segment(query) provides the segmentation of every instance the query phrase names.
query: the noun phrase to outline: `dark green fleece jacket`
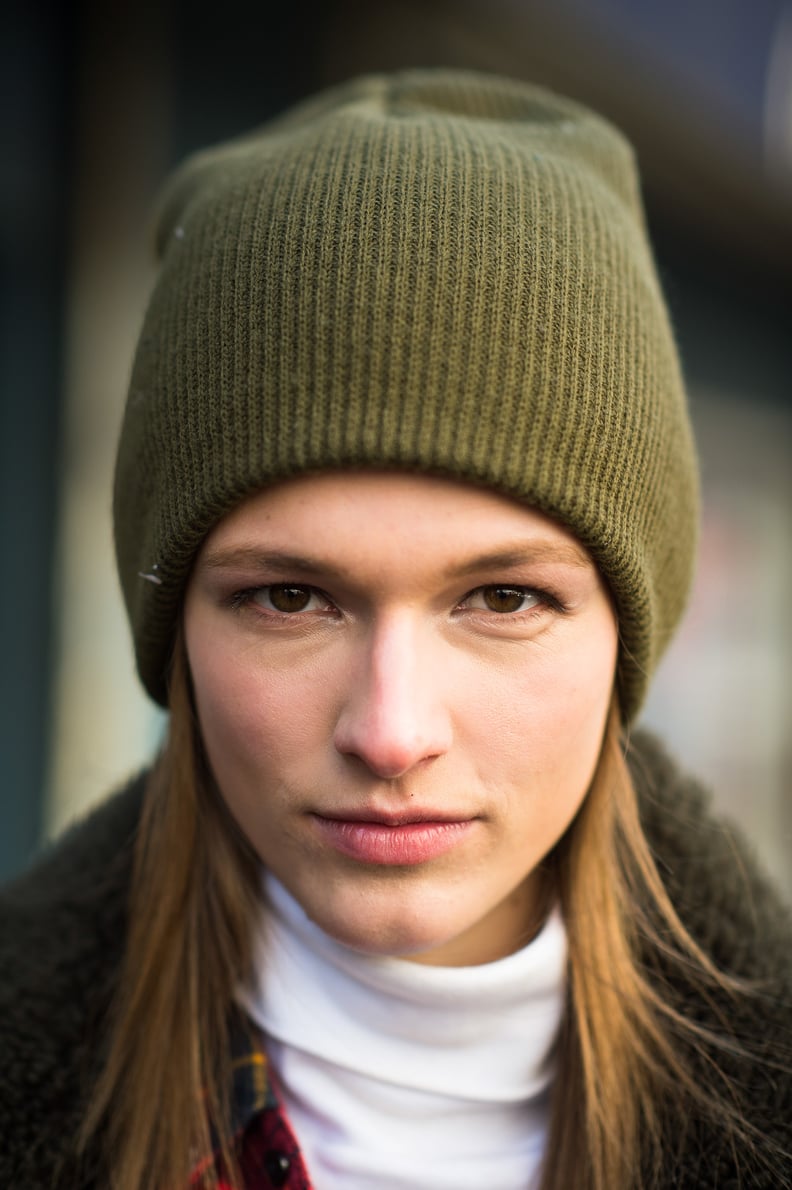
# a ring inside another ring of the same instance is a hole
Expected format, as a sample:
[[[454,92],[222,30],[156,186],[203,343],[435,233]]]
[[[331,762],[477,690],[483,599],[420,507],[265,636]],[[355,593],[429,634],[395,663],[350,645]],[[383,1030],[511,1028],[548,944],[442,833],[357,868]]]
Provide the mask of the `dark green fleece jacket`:
[[[54,1185],[56,1168],[66,1169],[57,1185],[82,1190],[90,1183],[69,1171],[68,1156],[101,1054],[101,1026],[122,951],[131,853],[144,784],[140,778],[69,832],[25,875],[0,894],[0,1190],[40,1190]],[[744,1106],[745,1120],[762,1134],[755,1151],[730,1145],[721,1127],[680,1103],[665,1105],[666,1139],[662,1187],[776,1190],[792,1186],[792,925],[789,913],[759,874],[741,838],[709,816],[707,799],[696,784],[682,777],[655,742],[639,733],[631,751],[631,765],[639,792],[644,826],[674,904],[691,934],[724,970],[755,981],[756,992],[732,1002],[720,995],[707,1002],[679,973],[653,963],[652,972],[686,1014],[719,1031],[718,1010],[723,1012],[736,1038],[751,1055],[717,1058]],[[700,1058],[693,1069],[704,1086],[712,1084],[711,1068]]]

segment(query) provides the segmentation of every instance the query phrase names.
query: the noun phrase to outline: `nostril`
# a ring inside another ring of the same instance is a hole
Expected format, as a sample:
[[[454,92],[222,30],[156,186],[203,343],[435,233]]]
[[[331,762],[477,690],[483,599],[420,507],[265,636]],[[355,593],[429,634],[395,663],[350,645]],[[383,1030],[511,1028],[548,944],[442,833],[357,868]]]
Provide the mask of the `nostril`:
[[[448,749],[440,732],[397,731],[394,725],[348,721],[340,723],[334,738],[334,745],[338,753],[348,758],[356,759],[379,778],[393,780],[405,774],[418,765],[425,764],[441,755]]]
[[[385,745],[380,744],[374,739],[365,737],[356,739],[342,737],[336,740],[336,750],[347,758],[357,760],[377,776],[384,779],[394,779],[404,774],[423,758],[422,751],[418,747]]]

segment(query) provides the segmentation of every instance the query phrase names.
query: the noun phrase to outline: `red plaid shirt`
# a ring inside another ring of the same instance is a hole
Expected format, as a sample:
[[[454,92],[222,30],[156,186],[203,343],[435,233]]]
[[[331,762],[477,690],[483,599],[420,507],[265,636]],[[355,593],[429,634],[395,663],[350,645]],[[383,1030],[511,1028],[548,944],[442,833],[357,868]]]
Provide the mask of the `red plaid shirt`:
[[[231,1107],[232,1128],[245,1190],[313,1190],[298,1145],[273,1086],[261,1034],[252,1025],[239,1023],[232,1029],[233,1081]],[[232,1190],[231,1184],[224,1177],[215,1153],[195,1167],[190,1186],[199,1186],[202,1172],[211,1164],[216,1164],[219,1174],[218,1190]]]

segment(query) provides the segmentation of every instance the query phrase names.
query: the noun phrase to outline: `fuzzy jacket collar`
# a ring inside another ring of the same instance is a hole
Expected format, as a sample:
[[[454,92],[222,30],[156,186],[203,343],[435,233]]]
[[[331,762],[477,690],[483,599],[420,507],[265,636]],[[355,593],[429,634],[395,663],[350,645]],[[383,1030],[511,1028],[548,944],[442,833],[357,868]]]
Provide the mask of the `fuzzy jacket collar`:
[[[1,892],[0,905],[0,1185],[35,1190],[53,1186],[54,1172],[73,1141],[90,1086],[101,1061],[100,1024],[107,1007],[123,946],[130,864],[144,781],[141,776],[68,833],[25,875]],[[699,944],[726,970],[758,982],[756,995],[738,1001],[708,1000],[676,978],[670,989],[679,1007],[704,1023],[714,1024],[720,1008],[734,1033],[758,1058],[732,1060],[727,1071],[744,1097],[750,1122],[789,1154],[792,1149],[792,927],[789,914],[757,871],[742,839],[710,817],[706,798],[694,783],[682,777],[654,740],[639,732],[631,749],[630,762],[639,792],[645,829],[676,909]],[[760,1142],[765,1159],[732,1153],[714,1126],[668,1109],[668,1147],[661,1185],[671,1187],[750,1187],[774,1190],[792,1183],[792,1156],[772,1156]],[[80,1190],[87,1184],[67,1174],[59,1185]],[[703,1066],[699,1077],[709,1080],[712,1072]]]

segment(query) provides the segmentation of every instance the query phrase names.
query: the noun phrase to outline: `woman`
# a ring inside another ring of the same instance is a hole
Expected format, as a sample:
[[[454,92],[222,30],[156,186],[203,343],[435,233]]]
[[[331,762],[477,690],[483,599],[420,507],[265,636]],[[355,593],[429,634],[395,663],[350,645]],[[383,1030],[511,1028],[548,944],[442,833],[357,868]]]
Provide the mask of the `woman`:
[[[159,219],[160,272],[140,338],[118,456],[114,504],[119,567],[144,685],[171,713],[168,741],[154,769],[76,830],[6,895],[3,941],[7,988],[2,1024],[3,1185],[62,1186],[571,1187],[776,1186],[791,1180],[789,918],[734,836],[709,818],[705,799],[647,736],[629,734],[650,675],[683,610],[696,540],[696,469],[677,358],[645,235],[632,153],[612,127],[574,104],[517,82],[439,70],[362,79],[315,97],[251,136],[197,157],[174,178]]]

